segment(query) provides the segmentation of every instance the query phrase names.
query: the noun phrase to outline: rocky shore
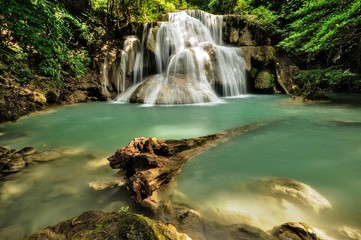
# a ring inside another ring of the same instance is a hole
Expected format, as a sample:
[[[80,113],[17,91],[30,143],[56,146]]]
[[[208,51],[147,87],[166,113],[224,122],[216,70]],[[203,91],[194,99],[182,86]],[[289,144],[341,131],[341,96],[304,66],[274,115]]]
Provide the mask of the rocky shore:
[[[4,75],[0,76],[0,87],[1,91],[0,96],[0,123],[10,121],[15,121],[20,117],[36,111],[45,110],[52,107],[69,104],[96,101],[103,101],[107,100],[107,96],[104,94],[100,83],[98,74],[94,72],[90,72],[81,79],[70,79],[64,82],[50,78],[37,76],[29,82],[25,84],[21,84],[16,81],[14,76],[8,75]]]

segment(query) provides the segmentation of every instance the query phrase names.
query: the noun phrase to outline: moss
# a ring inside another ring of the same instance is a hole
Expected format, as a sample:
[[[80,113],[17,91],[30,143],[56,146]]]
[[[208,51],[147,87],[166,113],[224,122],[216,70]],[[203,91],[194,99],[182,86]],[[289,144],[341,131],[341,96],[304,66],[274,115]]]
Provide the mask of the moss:
[[[127,213],[119,213],[119,221],[122,223],[118,230],[118,234],[117,235],[126,239],[132,240],[143,239],[155,240],[159,239],[150,225],[149,225],[147,220],[143,216],[135,214]]]
[[[271,89],[274,87],[275,83],[275,78],[273,74],[269,71],[266,70],[259,72],[255,80],[255,87],[258,89],[264,90]]]

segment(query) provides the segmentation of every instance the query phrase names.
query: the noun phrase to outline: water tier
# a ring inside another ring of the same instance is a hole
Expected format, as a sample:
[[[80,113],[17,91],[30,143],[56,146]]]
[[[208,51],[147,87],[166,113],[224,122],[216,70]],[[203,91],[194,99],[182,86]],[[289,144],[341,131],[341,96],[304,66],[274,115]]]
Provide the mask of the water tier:
[[[162,22],[157,26],[145,26],[142,41],[141,45],[134,62],[134,66],[127,66],[133,68],[133,85],[124,92],[125,75],[122,79],[123,84],[117,83],[119,94],[115,101],[124,102],[134,102],[150,104],[181,104],[215,102],[220,102],[219,96],[236,96],[246,93],[245,63],[240,49],[236,48],[221,46],[222,42],[222,30],[223,20],[222,16],[218,16],[199,11],[185,11],[168,14],[168,22]],[[119,74],[123,74],[128,71],[123,69]],[[119,64],[120,69],[127,64]],[[128,57],[122,57],[126,62]],[[126,48],[130,44],[125,44]],[[129,52],[125,48],[124,52]]]

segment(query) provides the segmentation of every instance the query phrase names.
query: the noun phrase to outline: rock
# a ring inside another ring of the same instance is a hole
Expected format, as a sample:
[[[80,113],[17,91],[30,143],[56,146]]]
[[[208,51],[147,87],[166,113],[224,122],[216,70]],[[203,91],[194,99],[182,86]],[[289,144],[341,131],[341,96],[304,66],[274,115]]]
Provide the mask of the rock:
[[[352,228],[347,226],[343,226],[338,229],[338,231],[342,236],[344,239],[353,240],[361,240],[361,231],[357,229]]]
[[[50,150],[42,152],[38,152],[35,148],[31,147],[26,147],[20,150],[3,148],[4,147],[0,147],[0,174],[8,174],[17,172],[21,170],[26,167],[26,166],[35,162],[43,162],[52,161],[60,158],[65,155],[69,155],[80,154],[76,152],[67,152],[67,149],[60,149]]]
[[[272,92],[275,85],[275,78],[273,74],[268,70],[262,70],[262,71],[258,73],[256,78],[255,81],[255,88],[262,91],[267,92]]]
[[[189,139],[175,140],[159,140],[155,138],[136,138],[131,141],[127,147],[120,148],[114,155],[108,158],[111,167],[121,169],[126,174],[126,185],[132,196],[137,203],[149,204],[156,209],[159,202],[160,201],[154,193],[160,190],[169,183],[174,180],[179,173],[183,164],[188,160],[201,153],[211,148],[228,141],[235,137],[257,129],[266,125],[266,123],[254,123],[237,128],[221,132],[208,136]]]
[[[235,224],[229,225],[217,222],[210,218],[205,218],[195,210],[183,204],[172,202],[162,206],[158,211],[161,221],[169,222],[175,226],[180,231],[184,232],[193,239],[202,240],[218,239],[227,240],[246,240],[250,239],[255,240],[275,240],[272,236],[258,228],[245,224]]]
[[[35,149],[31,147],[27,147],[20,150],[1,148],[0,161],[0,174],[17,172],[24,168],[28,163],[28,162],[27,158],[35,154],[36,154],[36,149]]]
[[[246,27],[240,32],[240,36],[238,40],[238,45],[241,46],[256,46],[257,44],[257,42],[253,39],[255,39],[248,27]]]
[[[264,178],[254,181],[248,185],[250,189],[260,193],[272,196],[278,198],[283,198],[292,202],[305,206],[309,207],[315,211],[318,212],[322,210],[326,210],[332,208],[332,207],[328,200],[315,190],[309,186],[305,184],[292,179],[287,178],[275,177],[270,177],[268,178]]]
[[[317,240],[319,239],[315,232],[311,227],[304,223],[298,222],[289,222],[273,228],[270,232],[270,234],[280,240],[290,240],[288,239],[297,240]]]
[[[278,59],[276,63],[276,71],[277,81],[284,91],[289,95],[293,95],[297,93],[300,89],[298,85],[294,82],[293,78],[295,74],[299,71],[299,68],[293,63],[292,63],[290,59],[285,57],[278,57]]]
[[[235,28],[231,27],[233,28],[230,28],[229,41],[231,44],[235,44],[238,43],[239,39],[239,30]]]
[[[270,38],[271,34],[266,32],[260,25],[256,24],[254,20],[256,17],[255,15],[247,15],[247,17],[238,15],[223,15],[223,38],[226,44],[234,44],[238,46],[262,46],[271,45],[271,40]]]
[[[89,183],[89,187],[95,190],[103,190],[108,188],[112,188],[117,186],[119,187],[124,185],[125,184],[125,180],[122,178],[118,176],[113,176],[115,177],[109,177],[100,179]]]
[[[32,94],[32,101],[38,104],[45,105],[47,102],[47,100],[45,96],[44,95],[44,94],[34,91]]]
[[[239,226],[232,230],[231,233],[234,239],[241,240],[250,240],[248,239],[257,240],[272,240],[276,238],[274,238],[265,232],[258,228],[248,225],[244,224],[244,225]]]
[[[190,239],[186,234],[180,233],[171,225],[155,221],[143,216],[126,212],[111,212],[89,211],[83,213],[77,217],[60,223],[56,225],[37,232],[27,238],[29,240],[52,239],[90,239],[88,240],[122,239],[135,240],[146,239],[163,240],[161,239],[182,240]]]

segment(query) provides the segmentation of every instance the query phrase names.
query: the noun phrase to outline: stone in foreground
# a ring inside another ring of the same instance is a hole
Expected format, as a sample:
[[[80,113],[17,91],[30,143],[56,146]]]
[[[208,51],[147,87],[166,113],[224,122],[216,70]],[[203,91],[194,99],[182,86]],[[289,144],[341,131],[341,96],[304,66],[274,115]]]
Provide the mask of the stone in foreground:
[[[125,212],[111,212],[89,211],[81,214],[81,215],[71,219],[37,232],[26,239],[31,240],[54,239],[60,240],[65,239],[110,240],[139,240],[143,239],[156,240],[191,240],[186,234],[178,233],[174,226],[154,221],[141,215]]]

